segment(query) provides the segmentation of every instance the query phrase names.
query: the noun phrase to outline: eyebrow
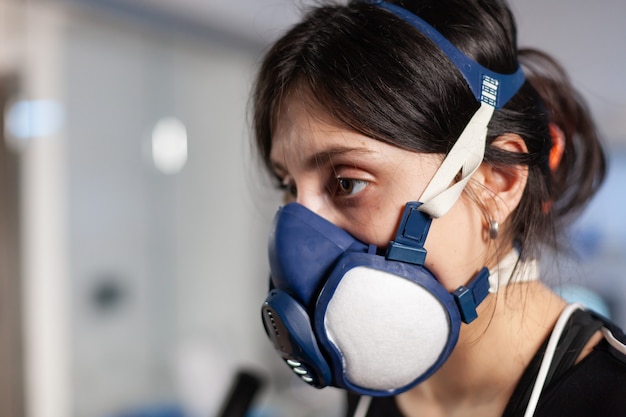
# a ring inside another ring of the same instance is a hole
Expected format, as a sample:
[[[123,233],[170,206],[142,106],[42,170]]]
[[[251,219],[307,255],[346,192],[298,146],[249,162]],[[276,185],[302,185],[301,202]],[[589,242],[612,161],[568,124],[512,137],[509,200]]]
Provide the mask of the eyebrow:
[[[333,146],[316,153],[306,158],[304,165],[306,169],[320,168],[330,163],[333,157],[348,154],[370,154],[375,152],[369,149],[357,147]],[[281,171],[287,174],[287,170],[280,162],[272,161],[271,165],[274,171]]]

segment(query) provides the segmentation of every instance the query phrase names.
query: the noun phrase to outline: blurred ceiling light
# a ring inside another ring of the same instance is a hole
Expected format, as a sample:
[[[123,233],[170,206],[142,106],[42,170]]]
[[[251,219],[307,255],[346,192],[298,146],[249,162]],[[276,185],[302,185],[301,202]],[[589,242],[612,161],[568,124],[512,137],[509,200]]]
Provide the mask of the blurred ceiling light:
[[[16,99],[9,102],[5,111],[5,127],[8,144],[22,149],[30,139],[54,135],[60,131],[64,124],[65,114],[63,105],[57,101],[40,99],[41,100],[32,100]]]
[[[169,116],[158,121],[152,132],[152,156],[153,162],[157,169],[166,174],[176,174],[183,168],[187,160],[187,133],[186,128],[180,120]]]

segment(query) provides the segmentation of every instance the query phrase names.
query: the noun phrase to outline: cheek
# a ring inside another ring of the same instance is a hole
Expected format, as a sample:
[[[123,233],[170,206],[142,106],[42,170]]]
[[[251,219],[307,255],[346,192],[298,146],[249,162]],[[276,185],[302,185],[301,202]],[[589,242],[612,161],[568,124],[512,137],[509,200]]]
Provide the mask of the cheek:
[[[440,163],[442,158],[437,155],[413,153],[393,148],[393,155],[388,157],[389,163],[384,165],[387,168],[376,171],[376,184],[364,195],[362,200],[352,208],[345,211],[340,223],[335,223],[363,242],[375,245],[380,248],[386,248],[390,242],[395,239],[395,235],[407,202],[418,200]]]
[[[357,215],[343,221],[341,227],[358,239],[366,243],[375,245],[379,248],[385,248],[394,239],[397,228],[402,215],[404,204],[385,204],[379,205],[369,206],[366,211],[363,211]]]
[[[364,202],[351,211],[343,219],[341,227],[363,242],[375,245],[379,248],[386,248],[395,237],[399,225],[407,202],[416,201],[418,196],[423,192],[428,176],[412,176],[396,169],[393,176],[393,180],[386,181],[384,186],[380,186],[369,195]],[[419,166],[417,161],[414,166]]]

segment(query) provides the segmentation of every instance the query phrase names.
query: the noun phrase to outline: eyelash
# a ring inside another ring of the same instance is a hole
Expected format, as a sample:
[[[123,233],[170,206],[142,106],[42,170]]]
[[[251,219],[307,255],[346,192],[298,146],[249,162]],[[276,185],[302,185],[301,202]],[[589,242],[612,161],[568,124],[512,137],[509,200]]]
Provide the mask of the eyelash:
[[[351,197],[363,191],[367,186],[370,182],[363,180],[359,179],[347,178],[343,178],[338,176],[334,178],[334,189],[331,190],[332,193],[336,195],[340,195],[344,197]],[[348,192],[344,188],[346,181],[351,184],[346,186],[351,188]],[[355,187],[357,189],[355,193],[354,191]]]
[[[338,176],[333,176],[330,180],[326,189],[333,197],[351,199],[357,194],[361,193],[369,184],[369,181],[361,179],[349,178]],[[278,189],[284,192],[287,197],[293,198],[297,197],[297,186],[291,182],[286,178],[281,178],[277,176]],[[349,191],[344,191],[342,185],[346,186],[346,182],[350,182],[351,188]],[[353,190],[356,188],[356,192]]]

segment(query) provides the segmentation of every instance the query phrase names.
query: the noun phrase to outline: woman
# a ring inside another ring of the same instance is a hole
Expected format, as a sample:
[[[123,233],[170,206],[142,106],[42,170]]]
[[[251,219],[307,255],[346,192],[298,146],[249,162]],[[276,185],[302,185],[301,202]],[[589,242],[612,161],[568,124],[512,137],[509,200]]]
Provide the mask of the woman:
[[[384,2],[364,1],[315,8],[266,53],[253,94],[255,142],[264,165],[286,192],[288,203],[276,215],[269,246],[271,289],[262,311],[266,331],[282,358],[305,382],[318,387],[333,385],[349,391],[348,416],[551,416],[626,415],[626,353],[621,332],[593,313],[567,303],[540,282],[538,260],[543,248],[557,245],[559,232],[592,196],[604,178],[605,159],[592,120],[561,68],[548,55],[532,50],[517,51],[515,23],[507,6],[502,0],[409,0]]]

